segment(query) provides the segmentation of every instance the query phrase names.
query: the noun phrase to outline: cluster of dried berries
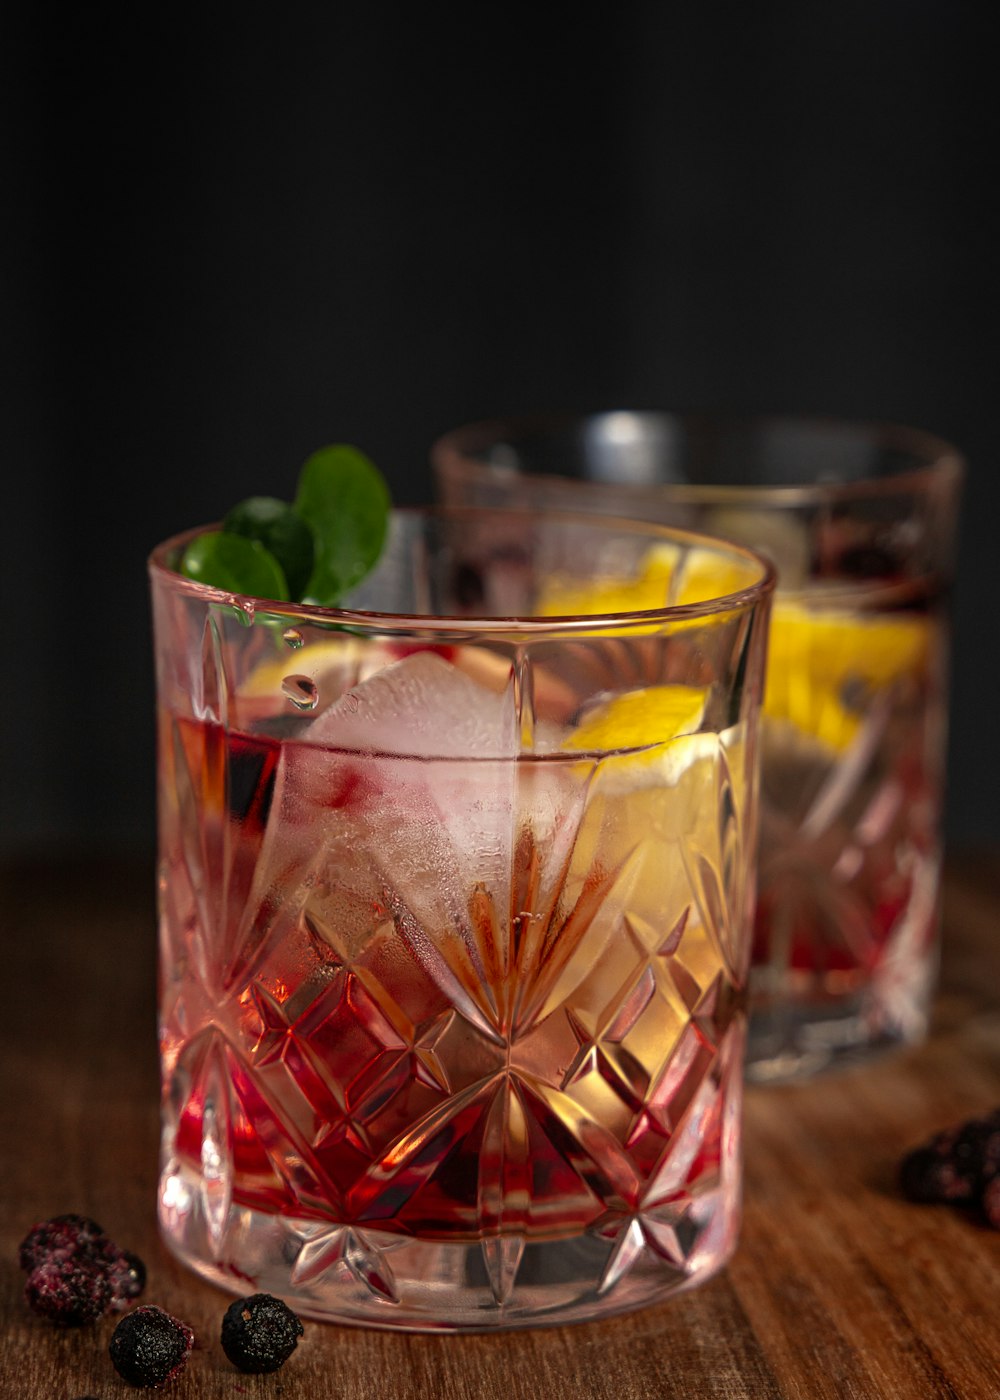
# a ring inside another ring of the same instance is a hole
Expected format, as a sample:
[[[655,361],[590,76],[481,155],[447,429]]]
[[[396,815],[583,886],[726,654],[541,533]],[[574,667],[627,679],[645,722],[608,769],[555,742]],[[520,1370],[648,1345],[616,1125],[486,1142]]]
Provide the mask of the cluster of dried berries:
[[[69,1213],[36,1224],[19,1246],[19,1264],[28,1276],[24,1293],[31,1310],[59,1326],[78,1326],[95,1322],[109,1310],[122,1311],[144,1290],[146,1271],[140,1258],[119,1248],[93,1219]],[[159,1387],[182,1373],[195,1341],[191,1327],[156,1306],[140,1306],[118,1321],[108,1349],[115,1370],[126,1382],[138,1388]],[[247,1373],[275,1372],[289,1359],[304,1331],[301,1321],[282,1301],[267,1294],[256,1294],[232,1303],[224,1317],[221,1336],[223,1349],[234,1366]]]
[[[142,1292],[145,1284],[145,1267],[137,1256],[118,1247],[95,1221],[79,1215],[67,1214],[36,1224],[21,1243],[19,1250],[19,1264],[28,1275],[25,1287],[26,1301],[33,1311],[59,1326],[78,1326],[95,1321],[109,1310],[122,1311]]]
[[[908,1199],[923,1203],[947,1203],[969,1206],[981,1211],[988,1224],[1000,1230],[1000,1108],[984,1117],[973,1119],[934,1135],[929,1141],[910,1152],[903,1160],[900,1171],[900,1188]]]

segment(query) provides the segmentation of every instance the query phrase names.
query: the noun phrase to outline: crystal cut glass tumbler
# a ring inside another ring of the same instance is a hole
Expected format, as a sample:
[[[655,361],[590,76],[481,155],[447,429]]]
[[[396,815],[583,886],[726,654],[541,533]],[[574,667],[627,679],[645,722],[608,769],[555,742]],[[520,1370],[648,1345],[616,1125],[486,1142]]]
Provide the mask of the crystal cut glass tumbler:
[[[924,1036],[937,966],[942,787],[945,752],[948,597],[962,462],[951,446],[921,433],[898,427],[803,419],[733,419],[614,411],[582,419],[471,425],[446,436],[432,450],[440,494],[449,503],[583,509],[664,521],[741,541],[768,555],[779,569],[764,700],[759,891],[752,964],[749,1073],[760,1080],[800,1076]]]
[[[640,1306],[698,1282],[722,1266],[735,1245],[740,1199],[740,1096],[756,826],[757,729],[773,571],[752,552],[651,525],[493,512],[399,512],[379,568],[339,611],[235,596],[189,581],[171,570],[185,539],[163,544],[151,558],[158,677],[162,1108],[161,1231],[177,1256],[225,1289],[278,1293],[305,1315],[384,1328],[481,1330],[587,1319]]]

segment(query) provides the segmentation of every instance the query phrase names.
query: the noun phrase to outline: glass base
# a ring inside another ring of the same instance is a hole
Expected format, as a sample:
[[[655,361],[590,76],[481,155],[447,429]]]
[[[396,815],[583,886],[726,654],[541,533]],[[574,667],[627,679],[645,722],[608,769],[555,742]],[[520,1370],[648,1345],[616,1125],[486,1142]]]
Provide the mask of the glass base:
[[[836,1003],[790,1002],[772,1009],[759,1009],[750,1014],[745,1075],[750,1083],[778,1083],[808,1078],[816,1074],[872,1060],[888,1052],[923,1041],[928,1025],[927,1007],[911,1004],[911,1014],[903,1021],[874,1016],[869,997],[858,996]]]
[[[890,943],[884,948],[878,966],[867,973],[822,975],[791,971],[782,962],[751,968],[751,997],[745,1074],[750,1082],[773,1083],[805,1078],[820,1072],[868,1060],[891,1050],[922,1042],[927,1032],[939,960],[936,909],[938,883],[936,867],[926,869],[919,896]]]
[[[174,1161],[160,1175],[159,1222],[166,1244],[181,1261],[207,1280],[236,1295],[263,1290],[281,1297],[300,1315],[325,1321],[393,1330],[473,1332],[567,1324],[606,1317],[656,1303],[706,1280],[726,1263],[736,1244],[740,1200],[731,1185],[697,1197],[671,1225],[663,1211],[624,1217],[577,1236],[541,1241],[505,1236],[470,1242],[423,1241],[378,1230],[280,1217],[233,1204],[220,1220],[204,1181]]]

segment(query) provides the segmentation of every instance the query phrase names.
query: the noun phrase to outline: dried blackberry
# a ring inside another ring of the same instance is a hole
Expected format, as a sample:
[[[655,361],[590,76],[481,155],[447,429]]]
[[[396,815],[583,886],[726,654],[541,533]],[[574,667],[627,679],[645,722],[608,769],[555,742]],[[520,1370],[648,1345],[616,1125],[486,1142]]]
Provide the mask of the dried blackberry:
[[[1000,1109],[985,1117],[970,1120],[957,1129],[951,1149],[951,1156],[959,1172],[973,1183],[975,1189],[990,1179],[1000,1171]]]
[[[145,1268],[138,1256],[120,1249],[94,1220],[77,1214],[66,1214],[36,1224],[21,1243],[19,1250],[19,1264],[30,1275],[43,1266],[64,1265],[64,1273],[72,1261],[80,1262],[87,1276],[94,1272],[102,1274],[108,1284],[108,1300],[106,1306],[121,1311],[142,1292],[145,1284]],[[56,1276],[49,1267],[43,1276],[27,1290],[29,1304],[42,1315],[49,1316],[49,1299]],[[83,1288],[84,1284],[68,1285],[64,1282],[58,1288],[59,1296],[66,1293],[67,1286]]]
[[[913,1150],[904,1158],[900,1168],[900,1186],[903,1193],[910,1200],[924,1204],[947,1203],[966,1203],[972,1199],[974,1192],[973,1183],[960,1169],[950,1153],[954,1134],[949,1132],[936,1135],[929,1143]]]
[[[128,1383],[139,1388],[160,1386],[179,1375],[183,1370],[193,1345],[194,1335],[188,1326],[156,1306],[142,1306],[123,1317],[116,1326],[109,1347],[111,1361],[119,1375]]]
[[[234,1302],[227,1310],[222,1323],[221,1338],[223,1350],[234,1366],[247,1373],[267,1373],[279,1369],[293,1353],[304,1330],[301,1321],[283,1301],[262,1292]]]
[[[19,1263],[21,1268],[27,1272],[46,1259],[56,1254],[66,1255],[80,1253],[92,1255],[101,1253],[106,1245],[111,1243],[100,1225],[88,1218],[77,1214],[64,1214],[36,1224],[21,1243],[19,1250]]]
[[[28,1305],[35,1313],[60,1326],[79,1326],[94,1322],[104,1315],[111,1303],[112,1291],[106,1267],[100,1262],[81,1255],[53,1255],[40,1261],[30,1272],[25,1287],[25,1298]]]
[[[907,1154],[900,1167],[900,1187],[906,1198],[923,1203],[982,1204],[988,1215],[985,1194],[1000,1173],[1000,1109],[984,1117],[972,1119],[934,1135],[929,1141]]]
[[[146,1270],[143,1261],[136,1255],[128,1251],[119,1251],[111,1263],[108,1276],[112,1292],[111,1308],[116,1311],[123,1311],[131,1301],[140,1296],[144,1290],[146,1279]]]
[[[982,1192],[980,1202],[984,1217],[989,1225],[996,1229],[1000,1229],[1000,1174],[992,1177],[985,1185]]]

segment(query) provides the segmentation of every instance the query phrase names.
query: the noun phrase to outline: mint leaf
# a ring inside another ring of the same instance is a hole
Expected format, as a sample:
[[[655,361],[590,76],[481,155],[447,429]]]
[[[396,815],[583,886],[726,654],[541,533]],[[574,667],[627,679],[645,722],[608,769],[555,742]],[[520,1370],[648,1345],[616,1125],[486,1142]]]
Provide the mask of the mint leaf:
[[[179,572],[196,581],[228,592],[269,599],[287,601],[290,595],[282,568],[272,554],[258,541],[219,531],[203,533],[188,544],[179,563]]]
[[[223,531],[257,541],[265,547],[279,564],[286,580],[290,598],[301,598],[312,575],[315,559],[314,539],[311,528],[288,503],[272,497],[254,496],[239,503],[230,510],[223,520]]]
[[[385,541],[390,505],[389,491],[380,473],[363,453],[349,445],[330,445],[309,456],[301,471],[294,506],[297,513],[312,529],[315,546],[314,566],[303,600],[332,607],[375,565]]]

